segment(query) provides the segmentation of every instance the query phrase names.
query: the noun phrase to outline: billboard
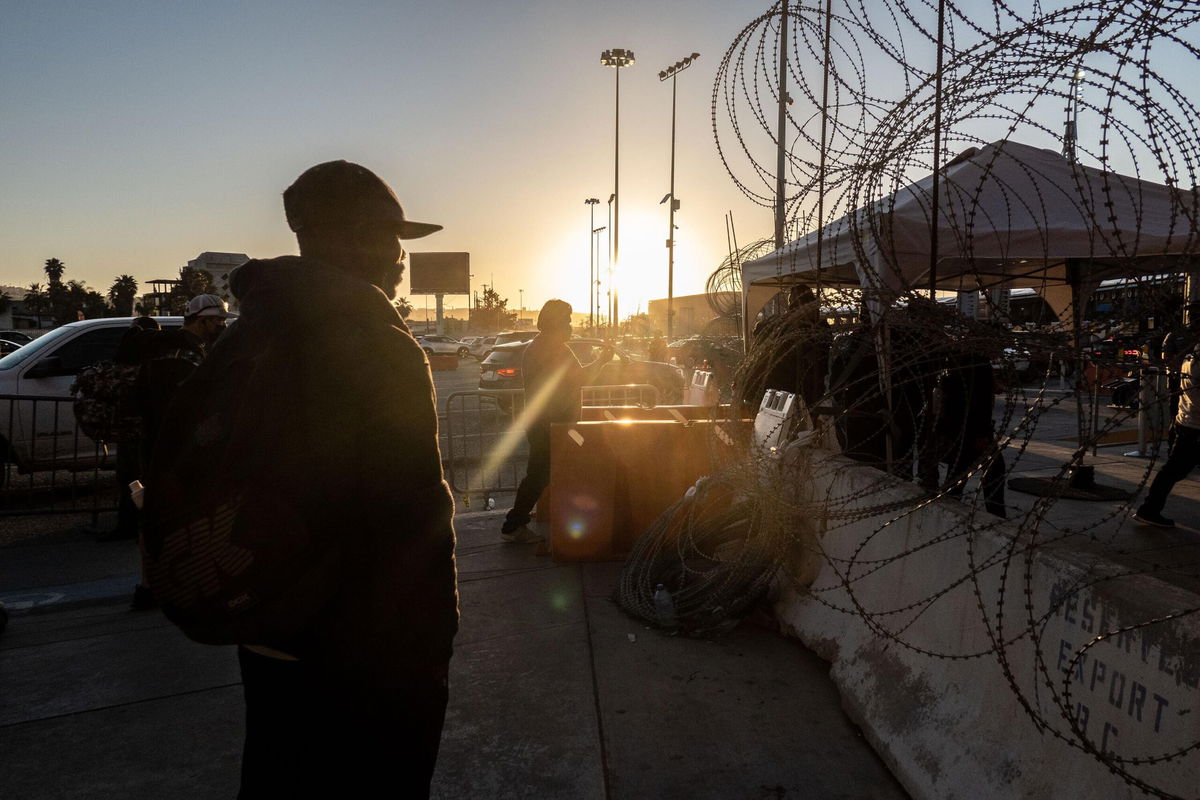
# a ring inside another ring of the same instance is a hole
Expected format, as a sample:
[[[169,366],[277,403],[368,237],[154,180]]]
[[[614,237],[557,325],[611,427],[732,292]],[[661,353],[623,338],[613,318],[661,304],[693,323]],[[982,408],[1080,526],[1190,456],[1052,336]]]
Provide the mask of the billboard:
[[[408,274],[409,278],[408,294],[470,294],[470,277],[469,252],[423,252],[410,254]]]

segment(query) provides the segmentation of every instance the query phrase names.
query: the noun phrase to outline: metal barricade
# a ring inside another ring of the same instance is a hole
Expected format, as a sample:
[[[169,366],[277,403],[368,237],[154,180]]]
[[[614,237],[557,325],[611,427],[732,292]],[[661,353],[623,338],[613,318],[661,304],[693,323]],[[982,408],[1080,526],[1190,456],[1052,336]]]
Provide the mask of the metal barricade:
[[[582,386],[582,406],[654,407],[659,404],[659,392],[656,386],[648,384],[627,384],[619,385]]]
[[[515,492],[525,473],[528,449],[521,417],[525,407],[523,390],[474,390],[453,393],[447,397],[445,414],[443,418],[444,440],[443,462],[447,479],[453,491],[462,497],[465,507],[470,508],[475,497],[482,498],[482,508],[489,508],[492,495],[507,492]],[[658,390],[647,383],[612,386],[583,386],[581,401],[586,406],[633,406],[652,407],[658,404]]]
[[[524,433],[516,424],[524,408],[524,390],[474,390],[453,393],[447,397],[444,421],[446,451],[443,458],[447,479],[453,491],[462,496],[465,505],[470,509],[473,496],[482,496],[484,509],[488,507],[491,495],[515,491],[523,475],[528,449]]]
[[[98,513],[115,511],[119,498],[115,477],[116,448],[95,443],[79,430],[74,417],[72,399],[59,397],[0,395],[0,516],[91,513],[94,526]]]

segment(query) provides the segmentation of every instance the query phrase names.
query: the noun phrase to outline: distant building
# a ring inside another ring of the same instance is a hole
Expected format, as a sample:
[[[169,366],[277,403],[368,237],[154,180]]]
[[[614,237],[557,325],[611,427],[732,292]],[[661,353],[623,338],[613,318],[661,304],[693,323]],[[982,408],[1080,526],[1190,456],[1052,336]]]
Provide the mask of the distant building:
[[[710,334],[732,332],[736,333],[736,324],[722,324],[722,319],[713,311],[706,294],[675,296],[672,302],[674,314],[673,337],[678,338],[701,334]],[[667,298],[662,298],[649,301],[648,312],[652,327],[665,333],[667,329]],[[722,299],[741,299],[736,292],[721,292]]]
[[[204,252],[188,262],[187,266],[194,269],[206,271],[213,279],[213,292],[228,303],[232,312],[237,312],[237,302],[229,289],[229,275],[234,268],[244,263],[250,259],[248,255],[241,253],[211,252]]]
[[[173,289],[179,285],[179,279],[160,278],[149,281],[152,291],[143,294],[138,304],[144,312],[157,316],[171,315],[170,302],[170,296]]]
[[[206,272],[212,278],[212,292],[227,302],[232,312],[237,312],[237,302],[230,291],[229,282],[230,274],[234,268],[249,260],[249,256],[242,253],[230,253],[205,251],[187,263],[187,268]],[[140,302],[142,308],[155,315],[171,315],[170,301],[173,292],[180,284],[179,278],[158,278],[150,281],[151,291],[142,295]]]
[[[29,287],[0,286],[0,292],[9,298],[8,302],[0,302],[0,329],[25,330],[35,330],[46,324],[53,324],[48,309],[43,310],[40,317],[27,307],[23,300]]]

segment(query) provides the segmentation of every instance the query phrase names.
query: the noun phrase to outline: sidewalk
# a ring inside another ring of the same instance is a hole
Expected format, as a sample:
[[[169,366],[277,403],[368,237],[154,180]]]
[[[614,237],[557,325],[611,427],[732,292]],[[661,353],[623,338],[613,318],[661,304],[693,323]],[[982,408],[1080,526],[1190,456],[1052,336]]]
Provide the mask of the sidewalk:
[[[451,699],[434,787],[435,798],[889,798],[906,796],[843,713],[825,664],[793,641],[747,623],[716,641],[663,636],[623,615],[611,599],[620,564],[558,565],[534,555],[532,546],[500,544],[497,534],[502,512],[463,513],[457,520],[462,622],[451,672]],[[81,539],[0,550],[0,597],[25,596],[30,610],[18,609],[0,643],[0,784],[6,797],[39,800],[54,798],[231,798],[236,795],[242,724],[241,692],[234,650],[191,644],[156,612],[126,611],[137,563],[133,543],[97,545]]]

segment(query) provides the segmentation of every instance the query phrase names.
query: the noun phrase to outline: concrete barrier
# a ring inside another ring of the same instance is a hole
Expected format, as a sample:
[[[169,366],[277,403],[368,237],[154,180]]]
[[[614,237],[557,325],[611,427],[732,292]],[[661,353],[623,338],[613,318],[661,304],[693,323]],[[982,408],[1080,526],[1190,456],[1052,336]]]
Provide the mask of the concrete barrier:
[[[791,483],[812,516],[825,512],[823,529],[814,545],[822,560],[809,588],[786,580],[775,608],[784,627],[829,661],[847,709],[910,793],[917,798],[1141,797],[1140,785],[1161,796],[1195,797],[1200,783],[1200,613],[1200,595],[1085,553],[1070,538],[1053,541],[952,500],[914,503],[915,487],[837,456],[809,449],[801,455],[801,475]]]

